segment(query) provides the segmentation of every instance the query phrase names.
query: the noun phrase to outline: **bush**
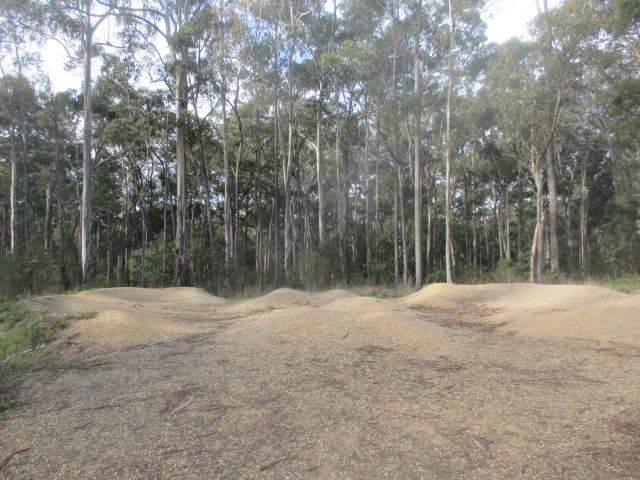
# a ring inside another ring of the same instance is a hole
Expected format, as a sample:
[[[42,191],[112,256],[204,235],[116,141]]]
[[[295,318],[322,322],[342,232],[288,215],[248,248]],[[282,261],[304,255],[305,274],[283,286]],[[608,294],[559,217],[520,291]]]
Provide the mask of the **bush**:
[[[174,272],[174,242],[169,240],[165,246],[162,234],[154,238],[148,245],[146,249],[145,260],[145,283],[147,287],[164,287],[172,285]],[[141,250],[136,250],[132,253],[132,257],[128,264],[129,275],[131,284],[136,286],[140,286],[142,282],[141,255]],[[165,248],[167,254],[165,263]]]
[[[518,267],[516,263],[509,259],[499,259],[496,268],[492,275],[494,283],[516,283],[525,281],[526,279],[518,269]]]
[[[425,280],[425,284],[438,283],[445,283],[446,281],[446,271],[444,270],[440,270],[432,272],[431,272],[426,275]]]
[[[325,288],[330,285],[331,277],[331,259],[326,253],[310,252],[304,252],[299,255],[297,266],[297,275],[304,289],[312,291],[317,291]]]

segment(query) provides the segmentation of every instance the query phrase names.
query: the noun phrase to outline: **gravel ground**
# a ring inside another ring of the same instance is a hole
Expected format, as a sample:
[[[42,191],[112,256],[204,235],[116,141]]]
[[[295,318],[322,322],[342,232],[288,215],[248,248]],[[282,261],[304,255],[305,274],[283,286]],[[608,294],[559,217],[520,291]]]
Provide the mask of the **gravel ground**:
[[[282,289],[252,301],[228,302],[195,289],[144,290],[140,289],[98,290],[65,297],[44,297],[36,302],[60,313],[99,312],[95,318],[76,322],[56,346],[66,367],[35,375],[23,381],[19,394],[28,406],[8,413],[0,425],[0,477],[10,479],[173,479],[615,479],[640,478],[640,312],[638,298],[598,289],[502,285],[454,288],[435,285],[402,300],[367,299],[341,290],[317,294]]]

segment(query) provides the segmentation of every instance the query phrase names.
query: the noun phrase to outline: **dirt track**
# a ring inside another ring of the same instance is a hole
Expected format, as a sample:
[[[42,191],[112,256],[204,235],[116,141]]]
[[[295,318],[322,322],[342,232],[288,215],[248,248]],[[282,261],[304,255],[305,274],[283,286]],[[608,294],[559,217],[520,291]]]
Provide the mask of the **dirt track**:
[[[99,312],[95,318],[76,323],[58,346],[72,367],[52,374],[34,376],[24,384],[20,395],[31,404],[7,415],[0,428],[0,477],[15,479],[127,478],[148,479],[285,479],[421,479],[640,479],[640,298],[593,287],[516,285],[456,286],[434,285],[399,301],[358,297],[346,291],[311,294],[283,289],[252,301],[228,302],[195,289],[142,290],[128,289],[97,290],[72,296],[40,298],[39,303],[61,313]]]

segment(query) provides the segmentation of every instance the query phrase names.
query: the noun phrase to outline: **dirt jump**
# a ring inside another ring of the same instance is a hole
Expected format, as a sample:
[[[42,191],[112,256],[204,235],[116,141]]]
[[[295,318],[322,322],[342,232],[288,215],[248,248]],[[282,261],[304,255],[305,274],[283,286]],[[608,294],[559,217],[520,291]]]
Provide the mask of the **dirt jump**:
[[[64,315],[96,311],[94,318],[76,321],[57,342],[66,368],[29,377],[18,392],[28,405],[7,413],[0,426],[0,478],[21,479],[614,479],[640,478],[640,297],[589,286],[545,286],[522,284],[455,286],[435,284],[400,300],[361,297],[343,290],[309,294],[284,288],[248,301],[226,301],[194,288],[154,289],[121,288],[96,290],[71,296],[42,297],[34,303]]]

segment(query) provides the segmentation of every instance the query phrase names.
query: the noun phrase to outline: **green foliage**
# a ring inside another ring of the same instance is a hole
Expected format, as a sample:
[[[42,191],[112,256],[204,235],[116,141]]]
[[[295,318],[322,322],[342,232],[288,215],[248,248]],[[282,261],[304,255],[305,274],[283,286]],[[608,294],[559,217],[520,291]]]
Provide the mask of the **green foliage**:
[[[519,271],[516,263],[507,258],[498,260],[496,268],[492,275],[493,281],[497,283],[515,283],[522,282],[526,280],[522,272]]]
[[[445,283],[446,281],[446,271],[444,270],[436,270],[438,271],[433,271],[428,273],[425,277],[425,284],[440,283]]]
[[[149,244],[145,250],[144,268],[145,282],[145,286],[155,288],[171,286],[173,283],[174,241],[168,241],[165,246],[162,235],[157,235]],[[131,284],[135,286],[140,286],[142,282],[141,250],[139,249],[134,251],[128,265]]]
[[[305,252],[299,255],[298,268],[298,277],[302,285],[306,290],[315,291],[324,289],[330,284],[331,276],[331,269],[332,259],[328,253],[309,252]]]
[[[28,260],[18,255],[13,255],[5,257],[0,257],[0,298],[6,298],[15,297],[19,295],[24,296],[35,295],[45,292],[59,291],[60,287],[60,272],[59,267],[47,254],[44,253],[35,255]]]
[[[12,300],[8,300],[1,303],[0,306],[0,322],[4,324],[5,328],[10,328],[19,321],[27,314],[28,310],[26,306],[22,303],[18,301]]]
[[[609,202],[603,207],[604,221],[596,230],[597,242],[591,252],[589,271],[592,275],[607,276],[615,278],[620,277],[628,273],[636,273],[640,261],[638,247],[640,241],[636,227],[638,219],[638,212],[636,208],[623,206],[614,202]]]

